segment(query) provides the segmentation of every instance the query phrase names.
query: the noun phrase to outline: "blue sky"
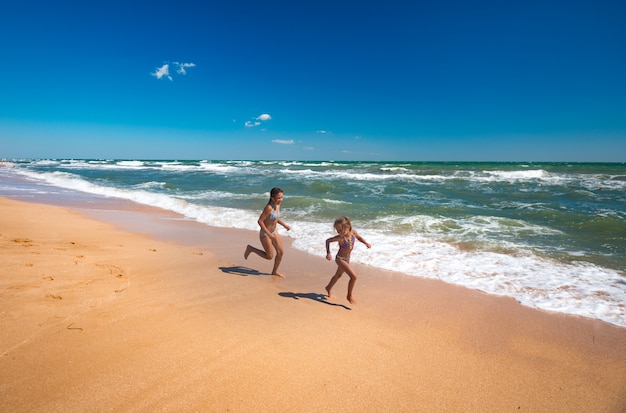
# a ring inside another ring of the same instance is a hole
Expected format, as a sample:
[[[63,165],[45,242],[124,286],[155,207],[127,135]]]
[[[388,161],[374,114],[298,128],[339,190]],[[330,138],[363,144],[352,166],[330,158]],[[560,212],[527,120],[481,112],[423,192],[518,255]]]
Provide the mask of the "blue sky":
[[[490,2],[444,1],[393,1],[359,5],[351,1],[219,1],[23,1],[5,6],[0,14],[0,158],[248,159],[430,161],[626,161],[626,2],[622,0]]]

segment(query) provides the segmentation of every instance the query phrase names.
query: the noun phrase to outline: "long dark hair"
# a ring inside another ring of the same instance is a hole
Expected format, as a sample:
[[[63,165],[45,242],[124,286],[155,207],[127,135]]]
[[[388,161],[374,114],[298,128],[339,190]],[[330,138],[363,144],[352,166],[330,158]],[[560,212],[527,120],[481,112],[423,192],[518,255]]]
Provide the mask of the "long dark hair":
[[[268,202],[269,203],[273,202],[272,201],[272,198],[276,197],[279,193],[283,193],[283,190],[279,188],[275,187],[271,189],[270,194],[270,198]]]

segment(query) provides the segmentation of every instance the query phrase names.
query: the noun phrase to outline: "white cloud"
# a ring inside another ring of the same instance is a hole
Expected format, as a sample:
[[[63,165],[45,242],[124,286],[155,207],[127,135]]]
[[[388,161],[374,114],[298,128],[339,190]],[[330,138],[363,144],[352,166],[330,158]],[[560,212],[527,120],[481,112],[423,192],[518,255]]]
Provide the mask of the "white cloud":
[[[170,63],[165,63],[165,64],[150,74],[154,76],[158,79],[161,79],[165,77],[171,81],[174,81],[170,73]],[[184,69],[194,67],[197,65],[194,63],[187,63],[173,62],[171,63],[179,68],[176,71],[176,73],[184,75],[188,72]]]
[[[316,131],[317,133],[321,134],[325,134],[329,133],[328,131],[324,130],[320,130]]]
[[[165,64],[161,67],[156,69],[156,70],[151,74],[159,79],[165,77],[171,81],[173,80],[172,78],[169,74],[169,64]]]
[[[294,140],[286,140],[276,139],[271,141],[273,142],[273,143],[289,145],[293,145],[294,144]]]
[[[268,114],[262,114],[252,119],[254,120],[249,120],[245,122],[245,127],[246,127],[250,128],[259,126],[263,122],[271,120],[273,118]]]
[[[194,67],[197,65],[194,63],[184,63],[174,62],[172,63],[178,66],[177,74],[178,73],[184,75],[187,73],[185,69],[187,68]]]

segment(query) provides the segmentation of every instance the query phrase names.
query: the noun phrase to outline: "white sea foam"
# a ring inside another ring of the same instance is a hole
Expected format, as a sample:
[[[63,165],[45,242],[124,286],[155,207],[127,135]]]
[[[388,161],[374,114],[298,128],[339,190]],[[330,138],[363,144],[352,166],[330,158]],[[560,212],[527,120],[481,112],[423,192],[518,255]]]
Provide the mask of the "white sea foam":
[[[184,199],[164,194],[152,192],[145,189],[125,189],[108,187],[91,183],[73,174],[65,172],[35,173],[28,171],[19,171],[24,175],[37,180],[42,180],[54,186],[83,192],[108,197],[112,197],[129,200],[141,204],[148,205],[175,212],[194,220],[211,225],[221,227],[230,227],[248,229],[254,229],[256,225],[247,222],[256,222],[255,218],[251,217],[249,213],[241,210],[215,207],[201,206],[191,203]]]
[[[360,173],[352,171],[340,171],[336,170],[318,171],[310,169],[302,169],[298,170],[290,169],[283,169],[279,172],[286,175],[298,175],[310,179],[338,179],[350,181],[385,181],[395,179],[401,181],[412,181],[424,179],[444,179],[441,177],[426,175],[396,174],[383,175],[374,173],[368,173],[366,172]]]
[[[199,166],[202,170],[209,171],[217,173],[236,173],[242,170],[241,166],[227,165],[220,163],[201,162]]]
[[[348,204],[348,202],[341,200],[336,200],[324,198],[323,200],[325,203],[332,204]]]
[[[464,251],[450,244],[436,241],[426,236],[405,234],[397,236],[366,228],[360,231],[373,246],[370,251],[358,244],[353,253],[353,261],[410,275],[437,279],[494,294],[514,297],[525,305],[546,310],[563,312],[601,319],[611,323],[626,326],[626,289],[623,276],[616,272],[589,264],[565,264],[541,258],[532,254],[509,254],[481,251]],[[295,247],[321,257],[325,255],[322,239],[333,234],[329,225],[302,223],[301,227],[295,225],[291,235],[295,237]],[[605,303],[599,307],[598,300]]]
[[[409,169],[404,167],[381,167],[380,170],[386,172],[400,172],[404,173],[409,172]]]
[[[151,181],[149,182],[141,183],[134,186],[135,189],[146,189],[163,188],[166,184],[166,182],[161,182]]]
[[[167,170],[170,171],[178,171],[185,172],[199,169],[198,165],[183,164],[179,162],[172,163],[170,162],[160,162],[155,165],[159,165],[161,169]]]
[[[144,162],[142,161],[136,161],[132,160],[134,161],[119,161],[118,160],[117,165],[125,167],[142,167],[144,166]]]
[[[549,173],[543,170],[511,171],[504,171],[496,170],[494,171],[483,171],[483,174],[487,176],[499,180],[525,180],[546,179],[551,175]]]
[[[38,160],[34,163],[37,165],[43,166],[58,165],[59,163],[58,161],[54,160]]]

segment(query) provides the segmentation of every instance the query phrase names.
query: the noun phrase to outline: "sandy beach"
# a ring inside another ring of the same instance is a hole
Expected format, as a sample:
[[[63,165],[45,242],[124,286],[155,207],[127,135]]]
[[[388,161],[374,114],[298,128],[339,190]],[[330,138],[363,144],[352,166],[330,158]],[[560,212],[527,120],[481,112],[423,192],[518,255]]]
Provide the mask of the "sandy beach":
[[[357,265],[356,306],[345,300],[347,279],[338,281],[334,300],[324,298],[324,287],[336,268],[332,262],[286,247],[282,279],[268,275],[272,264],[257,257],[242,258],[246,243],[258,244],[257,232],[211,228],[147,208],[124,211],[88,212],[78,209],[0,199],[0,326],[0,412],[461,412],[626,412],[626,329],[600,321],[530,309],[509,298],[493,296],[440,282]]]

